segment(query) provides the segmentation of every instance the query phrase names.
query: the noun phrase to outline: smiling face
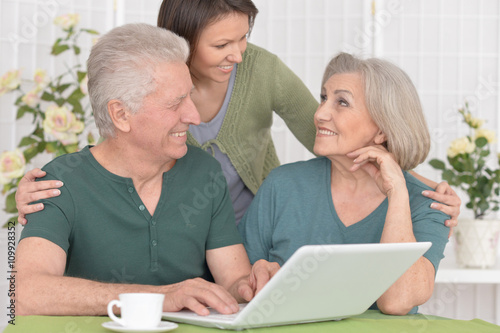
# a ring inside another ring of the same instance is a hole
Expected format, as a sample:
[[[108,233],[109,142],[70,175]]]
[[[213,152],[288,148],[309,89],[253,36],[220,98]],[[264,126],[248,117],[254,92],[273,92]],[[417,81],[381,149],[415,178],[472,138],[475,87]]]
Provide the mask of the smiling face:
[[[317,133],[314,148],[314,153],[321,156],[325,156],[333,158],[342,156],[359,148],[370,145],[381,144],[385,141],[385,137],[372,119],[365,104],[365,96],[363,80],[359,73],[344,73],[332,75],[322,88],[321,102],[314,116]]]
[[[249,31],[248,15],[235,12],[223,17],[209,25],[201,32],[196,49],[193,54],[193,58],[190,65],[190,70],[194,81],[198,81],[211,80],[217,82],[225,82],[229,80],[234,64],[242,62],[242,55],[246,49],[247,45],[247,35]]]
[[[200,116],[190,96],[193,86],[187,65],[180,62],[161,64],[157,66],[154,75],[156,86],[155,92],[145,97],[139,111],[131,116],[130,121],[132,140],[133,144],[138,145],[142,150],[146,149],[151,153],[151,157],[165,160],[179,159],[187,153],[186,134],[190,124],[198,125],[200,121]]]

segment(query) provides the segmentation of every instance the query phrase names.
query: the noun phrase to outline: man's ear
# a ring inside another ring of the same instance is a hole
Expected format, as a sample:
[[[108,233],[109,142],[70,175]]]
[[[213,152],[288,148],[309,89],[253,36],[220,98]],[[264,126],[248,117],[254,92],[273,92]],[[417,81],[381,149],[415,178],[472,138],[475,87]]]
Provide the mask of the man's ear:
[[[385,134],[380,130],[379,131],[375,137],[374,140],[374,142],[378,145],[384,144],[387,140],[387,138]]]
[[[131,115],[126,106],[119,100],[113,99],[108,102],[107,106],[109,115],[116,129],[122,132],[130,132],[130,127],[129,121]]]

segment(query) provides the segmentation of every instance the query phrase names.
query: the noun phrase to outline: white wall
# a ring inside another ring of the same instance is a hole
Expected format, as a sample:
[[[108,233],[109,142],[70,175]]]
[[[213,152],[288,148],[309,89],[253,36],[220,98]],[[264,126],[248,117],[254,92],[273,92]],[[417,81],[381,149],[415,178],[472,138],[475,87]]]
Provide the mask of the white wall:
[[[432,135],[433,144],[429,159],[436,157],[444,159],[448,142],[466,133],[455,110],[468,98],[476,116],[487,119],[487,126],[500,133],[499,101],[500,51],[500,2],[496,0],[384,0],[254,0],[260,11],[250,40],[279,55],[303,80],[315,96],[319,96],[319,87],[324,66],[333,55],[341,50],[366,55],[374,55],[390,59],[407,71],[418,88]],[[115,25],[139,21],[154,24],[161,0],[95,0],[87,1],[65,0],[0,0],[0,74],[15,68],[24,67],[24,79],[30,79],[34,68],[41,67],[54,71],[61,67],[49,54],[51,45],[58,34],[51,22],[56,15],[78,11],[82,18],[81,26],[106,32]],[[3,95],[0,99],[0,151],[14,149],[19,140],[30,128],[30,120],[15,121],[14,96]],[[310,158],[311,154],[298,144],[280,119],[276,117],[273,134],[280,159],[283,163]],[[416,170],[431,179],[440,180],[440,174],[424,163]],[[0,253],[4,254],[6,245],[0,240]],[[1,211],[0,222],[6,221],[7,216]],[[88,46],[82,54],[82,59],[87,58]],[[5,206],[1,195],[0,210]]]

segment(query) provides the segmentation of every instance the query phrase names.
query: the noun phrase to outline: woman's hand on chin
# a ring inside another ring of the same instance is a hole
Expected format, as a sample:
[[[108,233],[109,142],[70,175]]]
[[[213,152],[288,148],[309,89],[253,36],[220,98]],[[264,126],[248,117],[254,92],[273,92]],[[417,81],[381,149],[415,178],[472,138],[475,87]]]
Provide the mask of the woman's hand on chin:
[[[389,196],[403,186],[406,188],[406,183],[401,169],[395,160],[394,156],[382,145],[374,145],[361,148],[347,154],[348,157],[353,159],[353,164],[349,171],[353,172],[362,169],[371,176],[376,183],[382,193]]]

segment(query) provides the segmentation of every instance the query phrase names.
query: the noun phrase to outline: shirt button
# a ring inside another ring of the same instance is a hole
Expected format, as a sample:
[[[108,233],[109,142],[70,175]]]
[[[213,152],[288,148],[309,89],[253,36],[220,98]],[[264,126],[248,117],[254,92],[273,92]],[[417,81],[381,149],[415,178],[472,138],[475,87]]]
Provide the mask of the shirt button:
[[[145,210],[145,206],[144,205],[140,205],[139,208],[142,212],[143,211]]]
[[[157,222],[154,220],[152,220],[151,223],[154,227],[155,226]]]
[[[155,240],[153,240],[152,243],[153,246],[157,246],[157,241]]]
[[[134,192],[134,188],[133,187],[129,187],[128,190],[129,193],[133,193]]]

